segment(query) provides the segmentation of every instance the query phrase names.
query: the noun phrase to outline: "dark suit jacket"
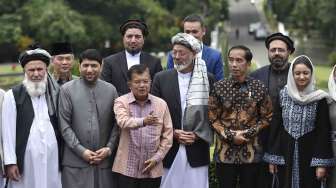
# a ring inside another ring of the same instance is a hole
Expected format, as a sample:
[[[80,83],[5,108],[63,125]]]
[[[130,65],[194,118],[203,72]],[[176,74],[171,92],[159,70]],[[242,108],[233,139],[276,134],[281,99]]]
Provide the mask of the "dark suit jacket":
[[[182,111],[181,106],[180,95],[177,70],[173,69],[160,72],[154,78],[152,86],[152,94],[157,96],[165,100],[168,106],[171,116],[174,129],[181,129],[181,125]],[[189,146],[186,146],[187,158],[190,166],[195,167],[203,166],[209,164],[210,160],[209,148],[209,144],[205,141],[199,138],[195,143]],[[179,148],[179,142],[174,138],[172,147],[167,154],[163,160],[163,164],[165,168],[170,168],[173,162]],[[212,88],[215,79],[212,74],[208,74],[209,84]]]
[[[206,63],[208,73],[209,72],[215,75],[216,80],[220,80],[224,78],[224,69],[222,57],[220,52],[216,50],[205,45],[203,45],[202,54],[202,58]],[[171,53],[168,54],[167,63],[167,69],[173,69],[174,67],[172,55]]]
[[[122,51],[115,54],[109,56],[104,59],[103,67],[101,75],[101,79],[114,85],[116,88],[119,95],[120,96],[130,92],[130,90],[127,84],[127,73],[128,69],[127,64],[126,55],[125,51]],[[145,52],[141,52],[140,57],[140,64],[146,64],[150,71],[151,79],[153,79],[154,75],[158,72],[162,71],[162,68],[160,59],[156,58]]]

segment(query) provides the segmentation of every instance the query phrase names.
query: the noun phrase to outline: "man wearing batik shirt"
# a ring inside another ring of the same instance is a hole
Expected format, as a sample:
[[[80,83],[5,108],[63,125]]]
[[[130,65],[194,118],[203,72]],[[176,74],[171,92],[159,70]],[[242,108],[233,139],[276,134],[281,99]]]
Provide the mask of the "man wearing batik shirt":
[[[258,138],[258,132],[268,126],[272,116],[272,103],[264,84],[261,81],[253,79],[247,76],[248,70],[251,63],[252,55],[251,50],[244,46],[234,46],[229,50],[228,57],[229,66],[231,77],[220,81],[214,84],[214,88],[211,92],[209,100],[209,119],[214,130],[217,136],[214,158],[216,162],[216,172],[219,179],[220,187],[233,188],[237,186],[239,176],[239,188],[257,188],[256,182],[259,166],[262,159],[262,147]]]
[[[162,161],[165,156],[172,145],[173,139],[173,132],[172,123],[169,110],[165,101],[159,98],[149,94],[151,83],[149,68],[144,64],[133,65],[127,72],[128,82],[131,92],[116,99],[114,109],[118,126],[121,128],[121,133],[119,145],[113,167],[113,171],[118,173],[118,183],[120,188],[159,188],[163,171],[163,166]]]

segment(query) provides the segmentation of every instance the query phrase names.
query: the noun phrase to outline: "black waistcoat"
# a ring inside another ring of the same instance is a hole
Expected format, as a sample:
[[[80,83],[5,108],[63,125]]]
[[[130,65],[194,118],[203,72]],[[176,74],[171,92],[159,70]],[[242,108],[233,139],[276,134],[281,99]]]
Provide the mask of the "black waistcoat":
[[[23,171],[24,161],[24,157],[27,143],[30,132],[30,128],[31,128],[34,117],[34,111],[31,99],[25,88],[23,84],[13,87],[12,90],[16,104],[17,117],[16,120],[16,145],[15,152],[16,150],[17,163],[20,173],[24,172]],[[61,160],[61,136],[58,127],[58,121],[56,114],[52,116],[49,115],[50,120],[54,130],[58,145],[59,155],[59,163]]]

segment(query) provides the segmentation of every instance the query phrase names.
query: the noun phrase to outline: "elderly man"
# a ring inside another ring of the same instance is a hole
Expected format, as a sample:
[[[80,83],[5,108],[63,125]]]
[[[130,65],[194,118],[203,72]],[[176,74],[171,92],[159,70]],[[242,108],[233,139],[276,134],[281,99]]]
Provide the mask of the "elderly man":
[[[132,66],[138,64],[145,64],[149,68],[151,79],[153,78],[156,73],[162,70],[161,63],[159,59],[154,57],[147,53],[142,51],[143,46],[145,41],[145,37],[149,34],[148,30],[147,25],[143,22],[137,19],[128,20],[120,26],[120,32],[123,37],[123,43],[125,50],[112,55],[105,58],[102,72],[101,77],[104,80],[114,85],[121,96],[129,92],[130,90],[127,84],[127,70]]]
[[[59,115],[61,132],[66,144],[65,144],[62,164],[63,168],[62,175],[62,180],[63,188],[112,188],[116,187],[113,174],[111,170],[112,166],[113,158],[117,144],[118,134],[119,131],[115,123],[113,108],[114,101],[118,96],[114,86],[104,81],[98,79],[101,68],[102,58],[99,52],[94,49],[87,49],[79,57],[81,78],[68,82],[61,87],[59,101]]]
[[[250,74],[250,76],[262,81],[268,89],[274,107],[275,102],[278,101],[279,91],[285,86],[287,82],[287,77],[289,69],[289,65],[288,58],[295,50],[294,46],[294,42],[287,36],[280,33],[274,33],[267,37],[265,41],[265,44],[268,51],[268,57],[271,64],[260,68]],[[268,170],[268,163],[263,163],[260,170],[258,179],[258,188],[267,188],[271,186],[272,177]],[[268,143],[269,128],[263,130],[260,134],[260,138],[262,143],[262,145],[266,150]],[[277,113],[276,111],[272,113]]]
[[[228,53],[228,60],[231,77],[215,83],[214,88],[211,92],[209,100],[209,120],[216,133],[216,145],[214,155],[214,159],[216,162],[216,172],[219,182],[221,188],[236,188],[238,183],[240,188],[258,188],[256,180],[262,156],[262,146],[258,137],[259,132],[268,126],[272,116],[272,103],[265,86],[261,81],[253,79],[247,76],[248,70],[251,64],[252,56],[251,50],[244,46],[233,46]]]
[[[119,145],[115,161],[113,167],[113,171],[119,173],[118,181],[120,188],[159,188],[163,171],[162,161],[165,156],[172,145],[173,135],[173,131],[171,119],[167,104],[164,100],[149,94],[151,83],[149,69],[144,65],[133,65],[128,72],[128,82],[131,92],[120,97],[115,101],[114,109],[118,126],[122,129],[121,133]]]
[[[47,70],[51,57],[49,53],[43,49],[37,48],[37,49],[25,51],[19,58],[19,62],[22,66],[25,74],[23,82],[6,92],[4,98],[2,116],[2,130],[4,154],[4,163],[7,177],[9,180],[9,187],[16,188],[34,188],[38,187],[51,188],[61,188],[61,178],[59,170],[60,139],[61,139],[58,129],[57,118],[57,107],[58,84],[48,75]]]
[[[72,75],[72,69],[74,62],[74,55],[73,51],[72,46],[70,43],[66,42],[53,43],[51,51],[53,68],[53,73],[52,75],[59,85],[62,85],[67,82],[75,78],[77,78],[76,76]]]
[[[152,93],[157,96],[163,99],[167,102],[172,119],[174,130],[174,136],[173,145],[163,162],[165,168],[165,172],[162,180],[161,187],[166,188],[178,187],[185,188],[189,187],[198,188],[205,188],[209,187],[208,181],[209,147],[212,142],[213,133],[208,123],[208,100],[210,87],[214,80],[213,76],[207,73],[205,62],[197,56],[201,49],[201,44],[194,36],[184,33],[179,33],[172,38],[173,49],[172,53],[176,69],[169,70],[158,73],[154,79],[152,87]]]
[[[201,51],[197,53],[197,56],[205,61],[207,69],[207,71],[215,75],[216,80],[220,80],[224,78],[223,67],[223,62],[222,57],[220,52],[216,50],[209,47],[202,43],[204,37],[206,32],[206,28],[205,28],[203,19],[198,15],[194,14],[191,15],[187,16],[183,21],[183,28],[184,32],[192,35],[201,42],[202,47],[201,45],[202,50]],[[174,68],[173,58],[171,53],[168,54],[167,64],[167,68],[170,69]]]

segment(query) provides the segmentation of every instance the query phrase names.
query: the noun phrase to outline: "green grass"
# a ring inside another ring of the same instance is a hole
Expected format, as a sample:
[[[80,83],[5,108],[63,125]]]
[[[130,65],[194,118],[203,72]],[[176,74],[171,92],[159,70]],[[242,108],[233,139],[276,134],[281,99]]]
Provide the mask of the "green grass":
[[[329,76],[332,70],[333,69],[329,66],[321,65],[317,65],[316,67],[315,65],[316,79],[317,88],[322,89],[326,91],[328,90],[328,82]]]
[[[0,65],[0,74],[7,73],[15,73],[22,72],[22,68],[21,65],[17,64],[3,64],[5,65]]]

